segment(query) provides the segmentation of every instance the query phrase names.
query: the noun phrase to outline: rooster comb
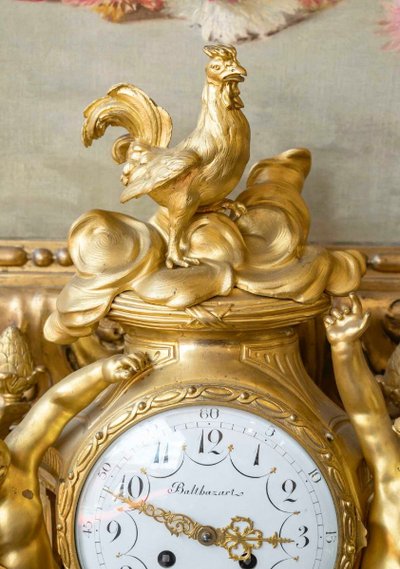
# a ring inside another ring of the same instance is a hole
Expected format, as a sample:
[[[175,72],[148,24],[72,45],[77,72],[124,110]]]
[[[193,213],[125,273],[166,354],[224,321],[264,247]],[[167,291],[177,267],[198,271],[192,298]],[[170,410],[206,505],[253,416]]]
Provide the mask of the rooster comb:
[[[219,57],[225,60],[236,59],[237,52],[234,46],[228,45],[210,45],[204,47],[203,50],[210,58]]]

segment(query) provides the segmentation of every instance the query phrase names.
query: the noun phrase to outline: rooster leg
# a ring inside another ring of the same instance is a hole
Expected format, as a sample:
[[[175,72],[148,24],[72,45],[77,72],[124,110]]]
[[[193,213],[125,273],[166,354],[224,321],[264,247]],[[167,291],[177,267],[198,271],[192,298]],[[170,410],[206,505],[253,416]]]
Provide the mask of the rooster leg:
[[[187,187],[187,185],[179,188],[175,187],[173,192],[171,192],[171,202],[168,206],[169,216],[169,233],[168,252],[166,262],[167,268],[173,268],[174,265],[184,267],[188,267],[191,265],[197,265],[201,262],[198,259],[184,256],[180,248],[181,240],[185,230],[188,226],[190,221],[197,210],[200,199],[198,192]]]

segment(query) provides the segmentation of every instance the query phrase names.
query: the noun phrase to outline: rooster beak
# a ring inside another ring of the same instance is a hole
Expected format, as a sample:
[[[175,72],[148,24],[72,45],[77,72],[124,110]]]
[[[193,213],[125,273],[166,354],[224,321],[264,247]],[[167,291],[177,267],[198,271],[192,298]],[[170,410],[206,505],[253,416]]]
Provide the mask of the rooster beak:
[[[239,82],[244,81],[244,77],[247,76],[247,72],[245,68],[240,65],[239,63],[235,63],[226,70],[223,77],[224,81],[234,80],[241,81]]]

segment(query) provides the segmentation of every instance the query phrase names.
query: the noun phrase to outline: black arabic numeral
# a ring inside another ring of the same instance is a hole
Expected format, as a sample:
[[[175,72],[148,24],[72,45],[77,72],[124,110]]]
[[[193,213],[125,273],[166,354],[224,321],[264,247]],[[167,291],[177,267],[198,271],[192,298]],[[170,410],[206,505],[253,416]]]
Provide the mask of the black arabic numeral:
[[[200,438],[199,454],[203,454],[204,452],[204,430],[202,430],[201,439]]]
[[[132,476],[128,482],[125,474],[124,474],[122,478],[121,482],[119,486],[118,496],[123,498],[126,497],[126,493],[133,499],[138,499],[141,495],[144,489],[144,483],[142,478],[138,475]],[[114,500],[115,501],[119,498],[115,497]]]
[[[126,482],[126,475],[124,474],[120,483],[118,491],[118,495],[115,495],[113,499],[115,503],[118,499],[119,498],[123,498],[127,496],[125,496]]]
[[[222,452],[215,449],[221,442],[223,438],[222,432],[216,429],[214,429],[208,432],[207,438],[208,442],[214,445],[212,449],[207,451],[209,453],[218,455]],[[201,436],[199,450],[199,454],[203,454],[205,451],[205,433],[203,429]]]
[[[258,444],[256,453],[254,461],[253,466],[259,466],[260,450],[260,444]]]
[[[121,534],[122,529],[120,523],[115,520],[113,520],[108,523],[106,527],[107,531],[113,538],[111,539],[111,543],[115,541]]]
[[[290,479],[287,479],[282,485],[282,490],[289,496],[283,500],[285,501],[283,502],[288,502],[293,503],[297,501],[297,498],[293,498],[292,496],[295,491],[297,486],[296,482]]]
[[[141,495],[143,491],[144,487],[143,479],[138,475],[134,475],[130,480],[128,484],[128,492],[131,497],[135,499],[138,499]]]
[[[309,529],[307,526],[303,526],[299,528],[300,535],[299,537],[299,541],[296,542],[296,547],[302,549],[303,549],[309,545],[310,541],[310,540],[307,536]]]
[[[168,463],[169,459],[169,447],[168,443],[166,444],[165,451],[162,455],[161,450],[161,443],[160,440],[157,444],[156,454],[154,460],[154,464],[160,464],[161,462],[165,464]]]

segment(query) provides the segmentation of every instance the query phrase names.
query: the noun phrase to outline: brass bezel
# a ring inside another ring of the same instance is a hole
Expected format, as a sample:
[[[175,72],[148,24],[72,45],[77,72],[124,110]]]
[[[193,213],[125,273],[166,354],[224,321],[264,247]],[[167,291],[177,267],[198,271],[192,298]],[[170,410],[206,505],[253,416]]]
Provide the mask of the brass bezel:
[[[294,415],[288,405],[269,394],[265,389],[263,393],[241,387],[231,387],[219,384],[192,384],[176,387],[170,386],[154,394],[140,396],[122,409],[110,416],[101,430],[94,428],[85,439],[76,453],[66,480],[62,482],[59,489],[57,509],[58,517],[58,547],[66,569],[81,569],[76,551],[74,525],[75,514],[81,490],[88,474],[102,452],[121,434],[139,422],[162,411],[183,406],[194,406],[202,402],[240,409],[245,409],[278,425],[297,441],[308,452],[320,469],[329,488],[335,505],[339,530],[338,555],[334,569],[346,569],[353,567],[357,552],[357,512],[346,477],[332,447],[334,443],[327,437],[322,424],[317,428],[311,418],[300,418]]]

